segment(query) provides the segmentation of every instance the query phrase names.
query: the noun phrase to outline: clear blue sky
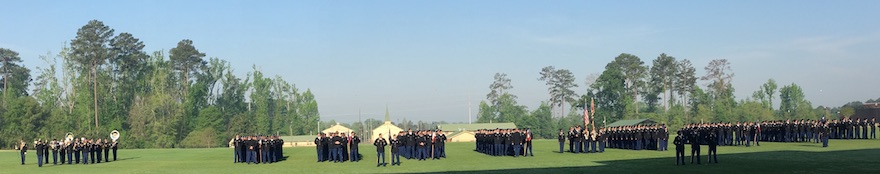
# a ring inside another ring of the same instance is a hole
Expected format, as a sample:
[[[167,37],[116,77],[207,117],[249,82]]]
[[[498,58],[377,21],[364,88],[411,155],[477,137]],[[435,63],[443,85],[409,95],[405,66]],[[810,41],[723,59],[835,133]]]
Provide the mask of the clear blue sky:
[[[606,64],[621,52],[635,54],[648,64],[661,53],[692,60],[700,76],[709,60],[723,58],[732,61],[736,99],[744,99],[771,77],[781,85],[796,83],[804,88],[807,97],[814,105],[837,106],[846,102],[880,97],[880,77],[876,76],[880,60],[880,1],[747,1],[725,2],[683,1],[628,1],[620,3],[577,1],[290,1],[275,2],[253,1],[9,1],[0,6],[0,46],[18,51],[28,67],[47,66],[37,57],[48,52],[57,53],[64,44],[75,37],[76,30],[92,19],[101,20],[118,33],[129,32],[147,44],[145,51],[170,50],[181,39],[192,39],[197,49],[209,55],[230,61],[238,76],[244,76],[254,64],[268,75],[280,75],[301,89],[309,88],[316,94],[323,120],[357,121],[360,108],[366,118],[383,119],[386,103],[394,120],[404,118],[431,121],[467,121],[469,102],[475,118],[478,103],[485,98],[494,73],[507,73],[512,80],[514,94],[531,110],[548,97],[544,83],[537,80],[540,68],[549,65],[572,70],[581,86],[576,91],[583,93],[586,76],[601,73]]]

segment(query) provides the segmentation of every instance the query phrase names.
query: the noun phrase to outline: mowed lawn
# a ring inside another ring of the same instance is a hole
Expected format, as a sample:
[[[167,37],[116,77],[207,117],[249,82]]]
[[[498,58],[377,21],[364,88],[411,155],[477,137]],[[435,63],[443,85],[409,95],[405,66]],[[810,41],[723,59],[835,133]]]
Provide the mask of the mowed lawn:
[[[671,151],[641,151],[610,149],[598,154],[585,154],[557,153],[558,145],[554,140],[536,141],[535,157],[496,157],[484,155],[473,151],[474,147],[473,143],[448,143],[447,148],[448,158],[440,160],[417,161],[403,159],[403,166],[376,167],[375,148],[367,144],[361,144],[361,154],[365,157],[361,162],[331,163],[317,163],[314,147],[285,148],[285,152],[288,159],[279,163],[258,165],[232,164],[232,150],[225,148],[203,149],[120,149],[120,161],[90,165],[45,165],[41,168],[37,167],[34,151],[28,153],[26,165],[21,166],[18,151],[0,151],[0,173],[63,173],[67,174],[126,173],[207,173],[211,174],[232,173],[422,173],[601,173],[876,173],[880,172],[880,140],[831,140],[830,148],[822,148],[821,144],[809,143],[763,143],[758,147],[719,147],[719,164],[705,164],[707,146],[702,147],[704,164],[698,165],[674,166],[674,147],[670,147]],[[685,149],[689,155],[689,146]]]

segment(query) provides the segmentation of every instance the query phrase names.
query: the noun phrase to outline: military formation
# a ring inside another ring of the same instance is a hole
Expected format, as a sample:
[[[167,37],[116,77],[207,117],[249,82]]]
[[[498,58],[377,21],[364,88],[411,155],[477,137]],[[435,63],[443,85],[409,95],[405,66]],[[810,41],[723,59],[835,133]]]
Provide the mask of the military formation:
[[[111,142],[109,139],[87,139],[83,137],[80,139],[71,138],[61,141],[54,139],[50,141],[41,139],[34,141],[33,146],[33,150],[36,157],[37,165],[41,168],[44,164],[48,165],[50,154],[51,156],[53,165],[90,164],[105,163],[110,162],[110,154],[112,151],[112,161],[116,161],[118,145],[116,140]],[[23,140],[21,140],[18,149],[20,150],[21,164],[25,165],[26,159],[26,155],[29,149],[28,144]]]
[[[533,135],[529,129],[522,130],[514,128],[515,129],[491,129],[493,130],[486,129],[476,130],[475,135],[476,151],[485,154],[493,156],[510,156],[514,157],[523,156],[534,156],[532,144]]]
[[[284,160],[283,151],[284,140],[276,136],[265,136],[261,135],[257,136],[242,136],[236,135],[232,141],[234,148],[234,163],[261,164],[266,164],[273,163]]]
[[[876,130],[878,126],[875,119],[871,118],[872,119],[852,119],[834,120],[829,122],[828,126],[830,130],[829,138],[834,139],[876,139]]]
[[[354,132],[347,135],[343,133],[334,132],[326,134],[320,132],[314,140],[314,144],[316,145],[317,155],[317,162],[331,162],[338,163],[347,161],[354,162],[360,161],[359,146],[361,139]]]
[[[558,135],[558,141],[560,146],[558,153],[564,153],[563,148],[565,140],[568,139],[569,145],[567,152],[574,153],[595,153],[604,152],[606,145],[607,139],[608,137],[604,134],[604,130],[595,131],[598,129],[589,130],[580,126],[572,126],[567,133],[564,133],[562,129],[559,130]]]
[[[410,129],[406,131],[400,131],[394,138],[397,140],[398,144],[391,143],[391,147],[396,147],[399,155],[409,160],[426,160],[429,158],[433,160],[438,160],[446,157],[445,145],[447,138],[445,134],[442,130],[415,130]],[[401,161],[397,160],[399,166]]]
[[[667,127],[662,124],[660,125],[647,125],[627,126],[611,127],[604,129],[600,134],[603,144],[607,140],[609,148],[639,150],[650,150],[667,151],[669,136]]]
[[[401,131],[394,135],[381,134],[373,140],[373,144],[376,148],[377,156],[377,166],[387,166],[385,151],[386,146],[390,148],[391,155],[390,156],[392,166],[401,164],[400,158],[401,156],[407,159],[426,160],[429,158],[436,160],[437,159],[446,158],[445,145],[447,138],[441,130],[423,130],[413,131],[411,129],[405,132]],[[346,161],[355,162],[362,160],[358,150],[361,139],[353,133],[348,134],[335,132],[330,134],[319,133],[313,141],[316,146],[317,162],[328,162],[341,163]]]

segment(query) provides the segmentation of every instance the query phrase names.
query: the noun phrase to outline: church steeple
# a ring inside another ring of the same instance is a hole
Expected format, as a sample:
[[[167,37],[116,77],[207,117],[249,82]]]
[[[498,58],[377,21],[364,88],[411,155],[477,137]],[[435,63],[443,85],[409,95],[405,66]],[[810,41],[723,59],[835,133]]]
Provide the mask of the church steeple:
[[[386,107],[385,120],[383,121],[387,122],[390,122],[390,116],[388,108],[388,106],[386,103]]]

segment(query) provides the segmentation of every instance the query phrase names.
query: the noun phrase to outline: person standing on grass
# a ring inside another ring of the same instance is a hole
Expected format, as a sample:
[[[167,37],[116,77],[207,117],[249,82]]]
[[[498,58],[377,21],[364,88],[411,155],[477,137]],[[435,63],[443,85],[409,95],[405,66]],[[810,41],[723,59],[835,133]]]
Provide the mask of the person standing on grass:
[[[697,164],[701,164],[700,153],[700,142],[703,140],[699,137],[701,137],[699,133],[701,128],[698,127],[692,132],[690,142],[692,148],[691,153],[691,161],[692,165],[695,161],[694,158],[696,158],[696,162]]]
[[[112,140],[110,147],[112,151],[113,155],[113,161],[116,161],[117,159],[118,142],[117,140]]]
[[[109,156],[111,145],[108,139],[104,139],[103,143],[103,147],[104,153],[103,151],[104,156],[104,160],[105,162],[109,162]]]
[[[830,131],[829,126],[828,128],[828,123],[824,123],[820,129],[820,134],[822,141],[821,139],[823,146],[821,147],[828,147],[828,134]]]
[[[876,129],[878,126],[876,125],[875,118],[872,118],[869,123],[870,131],[870,138],[872,139],[876,139]]]
[[[38,152],[36,153],[37,159],[38,167],[42,167],[43,161],[44,150],[45,146],[41,140],[39,140],[35,142],[35,150]]]
[[[710,163],[713,161],[718,164],[717,159],[717,146],[718,144],[717,139],[718,139],[716,134],[713,132],[709,134],[708,139],[708,144],[709,148],[708,153],[708,162]]]
[[[391,146],[391,156],[392,166],[397,165],[399,166],[400,164],[400,153],[399,155],[400,148],[402,145],[398,137],[402,137],[403,136],[399,136],[397,137],[392,137],[391,141],[389,145]],[[380,137],[381,139],[381,135],[380,133]]]
[[[237,163],[241,161],[242,160],[239,160],[241,157],[240,153],[239,153],[242,148],[242,147],[240,144],[241,140],[239,135],[235,135],[235,137],[233,140],[233,146],[234,152],[233,150],[234,156],[234,163]]]
[[[317,162],[322,162],[323,160],[323,147],[322,134],[324,133],[318,133],[314,141],[315,147],[316,145],[317,158]]]
[[[94,151],[95,149],[96,157],[96,163],[101,163],[102,159],[103,144],[102,139],[97,139],[93,146]]]
[[[53,165],[57,165],[58,159],[57,161],[58,153],[58,141],[55,139],[54,139],[50,142],[50,146],[52,153],[52,155]],[[48,161],[47,162],[48,164]]]
[[[685,139],[683,137],[681,131],[678,131],[677,135],[674,140],[673,143],[675,145],[676,155],[676,165],[679,165],[679,162],[681,165],[685,165],[684,158],[685,160],[684,143]]]
[[[565,141],[565,135],[562,130],[563,129],[559,129],[558,136],[559,149],[559,153],[564,153],[563,150],[564,145]]]
[[[533,155],[532,146],[532,142],[533,134],[531,133],[529,128],[527,128],[525,132],[525,139],[524,137],[525,142],[525,146],[524,153],[523,151],[524,156],[535,156]]]
[[[27,149],[26,143],[22,140],[20,138],[20,142],[19,146],[21,161],[21,165],[25,165],[25,161],[26,157]]]
[[[338,132],[337,132],[335,133],[334,133],[332,139],[331,137],[331,142],[333,142],[333,147],[331,152],[333,155],[333,157],[334,163],[343,162],[342,147],[343,138],[339,136]]]
[[[438,158],[439,160],[439,157],[446,158],[445,147],[445,142],[447,139],[444,132],[442,130],[438,130],[438,149],[439,153]]]
[[[350,160],[351,162],[358,161],[360,160],[358,156],[359,155],[358,150],[358,145],[361,141],[359,137],[353,132],[351,132],[350,135],[349,139],[350,147]]]
[[[378,134],[378,138],[374,140],[374,146],[376,146],[377,154],[377,167],[382,166],[387,166],[387,163],[385,163],[385,146],[387,145],[387,141],[384,139],[382,133]],[[392,160],[393,162],[393,157]]]

